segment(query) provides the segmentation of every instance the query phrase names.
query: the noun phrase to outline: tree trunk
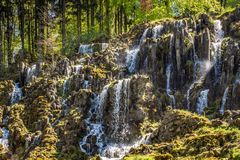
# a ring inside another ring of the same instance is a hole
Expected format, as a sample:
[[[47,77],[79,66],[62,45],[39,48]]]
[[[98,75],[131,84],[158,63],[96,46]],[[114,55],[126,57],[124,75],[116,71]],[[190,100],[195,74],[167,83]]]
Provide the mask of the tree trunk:
[[[77,7],[77,25],[78,39],[78,43],[80,43],[81,28],[81,16],[82,12],[81,14],[82,10],[81,6],[82,8],[81,1],[82,0],[77,0],[77,5],[76,3]]]
[[[95,20],[94,18],[96,17],[94,17],[95,15],[95,0],[91,0],[91,27],[94,27],[95,23],[94,19]]]
[[[62,26],[61,24],[62,28],[62,52],[64,55],[64,50],[66,43],[66,26],[65,28],[66,22],[65,12],[66,10],[66,4],[65,0],[62,0]]]
[[[126,34],[128,27],[128,20],[127,17],[128,19],[125,8],[124,11],[124,31]]]
[[[24,53],[24,15],[25,17],[24,3],[25,3],[24,0],[20,0],[19,2],[18,9],[18,13],[20,26],[20,30],[21,44],[22,50]]]
[[[99,20],[99,27],[101,33],[103,30],[103,1],[101,0],[99,0],[100,9],[99,13],[100,11]]]
[[[86,0],[86,5],[87,19],[87,27],[88,33],[90,28],[89,15],[89,0]]]
[[[106,14],[106,33],[110,36],[111,35],[110,24],[109,10],[110,4],[109,5],[109,0],[105,0],[105,4]]]
[[[38,61],[42,61],[44,57],[44,42],[45,44],[44,39],[45,41],[44,37],[44,33],[45,21],[45,0],[41,0],[40,2],[39,0],[39,5],[37,6],[38,20],[38,44],[37,51],[38,57],[37,55]]]
[[[28,52],[30,56],[31,54],[31,19],[30,6],[28,6]]]
[[[7,45],[8,65],[10,65],[12,61],[12,27],[11,23],[12,11],[11,5],[9,1],[9,0],[7,2],[7,28],[6,33]]]

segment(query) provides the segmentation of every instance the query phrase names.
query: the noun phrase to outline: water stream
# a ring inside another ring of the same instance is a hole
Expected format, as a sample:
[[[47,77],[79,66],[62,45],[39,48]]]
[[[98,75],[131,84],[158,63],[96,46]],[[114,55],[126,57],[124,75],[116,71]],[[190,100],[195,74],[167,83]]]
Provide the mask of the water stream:
[[[225,105],[227,101],[228,91],[229,93],[229,87],[227,87],[224,92],[221,102],[220,111],[219,109],[220,114],[223,114],[225,109]]]
[[[209,89],[205,89],[207,90],[204,90],[200,92],[200,96],[198,98],[197,105],[197,109],[196,109],[198,114],[203,114],[204,110],[208,105],[208,97]]]

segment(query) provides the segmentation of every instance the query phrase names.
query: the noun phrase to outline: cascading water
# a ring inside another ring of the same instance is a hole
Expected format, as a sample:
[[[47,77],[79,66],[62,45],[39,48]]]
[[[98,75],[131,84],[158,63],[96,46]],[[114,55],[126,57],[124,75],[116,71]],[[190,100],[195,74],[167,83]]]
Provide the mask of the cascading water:
[[[97,51],[104,51],[108,48],[109,44],[107,43],[100,43],[96,45],[100,45],[96,47],[92,44],[86,44],[80,45],[78,52],[78,53],[82,54],[93,53],[95,52],[95,48],[100,49]]]
[[[82,151],[89,155],[91,155],[94,151],[96,148],[93,148],[91,145],[92,142],[93,144],[93,140],[94,136],[96,139],[96,143],[97,149],[99,153],[101,153],[103,149],[104,143],[103,137],[102,137],[104,133],[103,128],[104,130],[103,123],[103,110],[104,104],[106,100],[109,86],[108,85],[104,87],[102,91],[93,101],[93,103],[90,109],[88,114],[88,118],[85,121],[87,128],[87,134],[82,140],[80,143],[80,147]]]
[[[80,45],[79,50],[78,52],[82,54],[90,53],[94,53],[93,52],[92,44],[83,44],[85,45]]]
[[[209,61],[198,61],[197,64],[195,74],[196,80],[192,83],[187,91],[187,107],[189,111],[191,107],[190,101],[191,99],[191,91],[194,89],[195,85],[202,84],[207,74],[210,70],[212,67],[212,63]]]
[[[204,111],[204,110],[208,105],[208,97],[209,89],[205,89],[207,90],[204,90],[200,92],[200,96],[198,97],[197,106],[197,112],[198,114],[202,114]]]
[[[81,65],[75,65],[74,68],[75,74],[80,74],[80,72],[83,67],[83,65],[79,64]]]
[[[136,70],[137,61],[140,50],[140,46],[144,41],[146,38],[149,28],[147,28],[144,32],[142,36],[138,45],[133,47],[132,49],[128,50],[127,51],[126,61],[126,65],[128,69],[128,70],[130,73],[134,73]]]
[[[118,142],[120,142],[124,139],[122,138],[126,138],[127,133],[128,129],[127,120],[126,118],[129,116],[127,116],[128,112],[129,104],[128,105],[129,88],[130,79],[126,79],[122,80],[117,81],[119,82],[115,85],[115,101],[113,113],[113,118],[114,118],[112,126],[113,130],[113,134],[112,132],[111,137],[112,138]],[[124,103],[121,102],[125,101],[124,102]]]
[[[173,65],[172,64],[172,57],[173,41],[173,36],[172,34],[170,38],[169,49],[169,53],[168,57],[169,61],[168,63],[169,63],[166,68],[166,75],[167,79],[166,84],[166,91],[168,96],[170,97],[171,101],[171,106],[174,107],[175,107],[176,102],[175,99],[174,95],[172,95],[171,86],[170,87],[171,83],[171,77]]]
[[[227,101],[228,91],[229,93],[229,87],[227,87],[224,92],[224,94],[221,101],[220,111],[219,109],[220,114],[223,114],[225,109],[225,105]]]
[[[82,151],[89,155],[96,153],[96,150],[100,155],[102,160],[118,160],[128,153],[132,147],[136,147],[143,143],[147,143],[149,135],[143,136],[145,137],[140,138],[133,143],[129,143],[127,134],[129,134],[128,118],[130,87],[130,79],[117,80],[119,81],[113,87],[115,92],[114,95],[115,98],[113,108],[111,115],[113,119],[111,125],[111,132],[108,133],[111,135],[106,135],[104,131],[103,116],[104,118],[103,112],[105,103],[106,103],[109,87],[109,85],[105,86],[100,94],[93,100],[93,104],[89,111],[88,117],[85,121],[87,128],[87,133],[86,135],[79,144]]]
[[[175,107],[176,102],[175,99],[174,95],[172,95],[172,93],[170,85],[171,75],[172,70],[172,66],[173,65],[169,64],[166,69],[167,83],[166,87],[166,91],[171,100],[171,106],[174,107]]]
[[[160,38],[163,27],[162,25],[159,25],[155,26],[152,30],[153,34],[153,38]]]
[[[214,28],[215,38],[213,44],[212,42],[213,52],[214,68],[215,72],[215,76],[217,79],[220,75],[221,77],[221,47],[224,36],[224,31],[222,29],[222,25],[220,20],[216,20],[214,24]]]
[[[32,66],[27,68],[26,83],[27,81],[27,83],[31,81],[34,76],[36,76],[36,71],[37,65],[35,64],[33,65]]]
[[[11,104],[14,104],[20,101],[22,97],[23,93],[22,92],[22,88],[21,88],[19,83],[15,83],[14,86],[14,87],[11,98]]]
[[[140,50],[140,47],[138,46],[134,48],[126,52],[129,52],[127,53],[126,62],[128,69],[129,72],[131,73],[135,72],[136,66],[137,57]]]
[[[8,129],[7,130],[4,126],[2,129],[1,127],[2,133],[2,137],[0,139],[0,143],[3,147],[3,149],[7,149],[9,144],[8,143],[9,132]]]
[[[22,98],[23,94],[22,92],[22,88],[21,88],[19,83],[14,83],[14,87],[11,98],[11,103],[12,105],[19,102]],[[8,142],[9,132],[7,128],[5,127],[3,127],[1,128],[2,132],[2,137],[0,139],[0,143],[3,147],[3,149],[7,150],[8,146]],[[6,126],[7,126],[8,120],[8,116],[4,118],[3,121],[3,125]]]

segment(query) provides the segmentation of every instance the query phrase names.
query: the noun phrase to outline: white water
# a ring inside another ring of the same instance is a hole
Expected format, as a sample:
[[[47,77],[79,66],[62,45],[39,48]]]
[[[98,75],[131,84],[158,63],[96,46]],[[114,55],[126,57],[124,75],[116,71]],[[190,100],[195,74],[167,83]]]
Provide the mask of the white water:
[[[20,101],[22,97],[23,93],[22,92],[22,88],[21,88],[19,83],[14,83],[14,87],[11,98],[11,104],[14,104]]]
[[[87,133],[86,135],[79,144],[82,151],[89,155],[93,154],[97,151],[101,157],[102,160],[118,160],[122,159],[124,155],[128,153],[132,147],[136,147],[148,141],[150,134],[136,140],[132,143],[129,143],[127,135],[129,130],[128,121],[127,117],[128,117],[130,86],[130,79],[118,80],[114,87],[115,104],[114,102],[113,110],[111,114],[113,118],[111,125],[112,131],[111,130],[109,137],[104,133],[103,117],[108,115],[103,115],[104,105],[106,101],[108,93],[109,85],[105,86],[100,94],[93,100],[93,104],[89,110],[88,117],[85,121],[87,128]]]
[[[207,90],[204,90],[200,92],[200,96],[198,98],[197,105],[197,109],[196,109],[198,114],[203,114],[204,110],[208,105],[208,97],[209,89],[205,89]]]
[[[93,53],[93,51],[92,44],[83,44],[85,45],[80,45],[78,53],[79,52],[80,54]]]
[[[224,92],[224,95],[223,95],[221,103],[220,110],[219,109],[220,114],[223,114],[225,109],[225,106],[227,99],[229,88],[230,87],[227,87]]]
[[[141,145],[142,144],[147,144],[149,141],[149,137],[150,139],[151,134],[148,134],[144,136],[138,140],[137,139],[134,143],[130,144],[108,144],[108,145],[103,152],[102,157],[101,155],[101,160],[120,160],[127,154],[128,154],[131,149],[131,148],[135,148]]]
[[[104,87],[102,91],[93,101],[94,102],[90,109],[88,114],[88,118],[85,121],[87,128],[87,134],[82,140],[79,144],[82,151],[89,155],[91,155],[92,154],[94,150],[91,145],[90,143],[92,143],[92,138],[95,137],[96,139],[96,145],[98,148],[98,152],[101,153],[103,149],[104,141],[102,137],[104,133],[103,128],[102,119],[103,121],[103,110],[104,104],[106,100],[109,86],[108,85]]]
[[[27,83],[31,81],[34,76],[36,76],[36,69],[37,67],[35,63],[33,66],[32,64],[32,66],[27,68],[26,83],[27,81]]]
[[[158,25],[154,27],[152,31],[153,31],[153,38],[160,38],[163,27],[162,25]]]
[[[63,86],[63,90],[62,97],[65,97],[68,90],[70,81],[69,82],[69,77],[67,77],[64,81]]]
[[[197,61],[196,64],[196,69],[195,74],[196,80],[192,83],[187,91],[187,107],[189,111],[191,107],[190,105],[191,95],[192,88],[193,90],[195,86],[196,85],[201,85],[203,82],[205,77],[212,67],[212,63],[209,61]]]
[[[80,45],[78,53],[79,52],[81,54],[93,53],[94,52],[93,48],[94,50],[93,44],[82,44],[84,45]],[[99,51],[104,51],[108,48],[109,44],[107,43],[103,43],[99,44],[101,47]]]
[[[119,142],[123,141],[126,137],[129,129],[128,128],[127,121],[128,107],[129,109],[128,103],[129,87],[130,79],[125,79],[123,80],[119,80],[117,84],[115,86],[115,101],[113,113],[112,112],[113,118],[113,125],[112,123],[113,133],[111,134],[111,138]],[[123,115],[120,114],[123,113]]]
[[[22,88],[21,88],[19,83],[14,83],[14,87],[11,97],[11,104],[13,104],[17,103],[21,100],[23,95],[22,90]],[[0,144],[3,146],[4,150],[7,150],[9,145],[8,142],[9,132],[7,128],[6,127],[3,127],[1,128],[3,135],[0,139]],[[8,121],[8,117],[5,117],[3,120],[3,122],[4,126],[7,126]]]
[[[134,73],[136,69],[136,65],[139,51],[140,51],[140,47],[138,45],[137,47],[127,51],[126,63],[128,68],[128,70],[130,73]]]
[[[224,36],[224,31],[222,29],[222,25],[220,20],[216,20],[214,24],[214,28],[215,38],[213,43],[212,41],[213,53],[214,67],[216,79],[217,78],[221,75],[221,64],[222,66],[221,57],[221,47]]]
[[[171,100],[171,106],[174,107],[175,107],[175,103],[176,104],[174,95],[172,95],[172,93],[170,85],[171,81],[170,83],[171,78],[172,66],[173,65],[169,64],[166,69],[167,82],[166,87],[166,91]]]
[[[136,71],[136,67],[139,54],[140,50],[140,47],[142,43],[143,43],[146,38],[149,28],[147,28],[144,32],[142,36],[141,37],[139,44],[135,46],[131,49],[126,51],[127,52],[126,61],[126,65],[128,69],[128,70],[130,73],[134,73]]]
[[[81,65],[75,65],[74,68],[75,74],[80,74],[80,72],[83,67],[83,65],[79,64]]]
[[[172,62],[172,56],[173,40],[173,35],[171,35],[170,40],[169,53],[168,57],[169,61],[169,63],[166,68],[166,75],[167,79],[166,84],[166,91],[168,96],[170,97],[171,101],[171,106],[174,107],[175,107],[176,103],[176,101],[174,95],[172,94],[171,87],[171,76],[173,67]]]
[[[3,128],[1,128],[3,136],[2,134],[2,137],[0,139],[0,143],[3,147],[3,148],[7,150],[8,146],[9,146],[8,142],[9,132],[4,126]]]

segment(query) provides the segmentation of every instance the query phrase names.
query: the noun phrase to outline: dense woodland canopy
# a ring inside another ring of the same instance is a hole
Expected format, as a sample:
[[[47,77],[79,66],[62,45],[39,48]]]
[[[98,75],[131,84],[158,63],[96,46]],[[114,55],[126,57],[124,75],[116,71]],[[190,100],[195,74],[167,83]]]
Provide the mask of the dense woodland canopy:
[[[92,41],[105,41],[111,36],[127,32],[132,25],[150,20],[183,16],[194,15],[207,12],[209,13],[229,11],[240,3],[238,0],[153,0],[68,0],[1,0],[0,5],[0,69],[2,73],[8,71],[10,67],[15,67],[15,58],[27,60],[30,62],[41,61],[53,54],[71,54],[76,53],[79,43],[88,43]]]

